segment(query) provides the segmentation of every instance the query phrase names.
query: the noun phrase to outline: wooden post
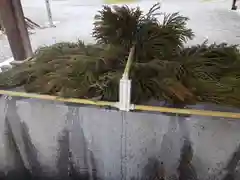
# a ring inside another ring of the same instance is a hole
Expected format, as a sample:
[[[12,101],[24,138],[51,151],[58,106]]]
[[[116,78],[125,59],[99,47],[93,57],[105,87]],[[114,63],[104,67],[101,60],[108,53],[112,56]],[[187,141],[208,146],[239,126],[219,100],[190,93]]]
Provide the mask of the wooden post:
[[[14,59],[17,60],[24,60],[29,57],[32,56],[32,50],[25,21],[21,3],[20,0],[0,0],[0,16],[2,20],[6,35],[7,35],[8,39]]]

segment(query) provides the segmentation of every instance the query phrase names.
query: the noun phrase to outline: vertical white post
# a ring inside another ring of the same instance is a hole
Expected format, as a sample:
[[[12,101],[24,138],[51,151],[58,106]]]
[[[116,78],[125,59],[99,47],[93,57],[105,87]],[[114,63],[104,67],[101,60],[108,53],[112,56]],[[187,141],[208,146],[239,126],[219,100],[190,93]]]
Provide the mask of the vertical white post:
[[[119,88],[119,109],[124,111],[128,111],[132,109],[131,102],[131,80],[127,79],[129,78],[125,76],[125,73],[120,81]]]
[[[55,27],[53,23],[52,16],[51,7],[50,9],[50,4],[49,0],[45,0],[46,6],[48,17],[50,27]]]

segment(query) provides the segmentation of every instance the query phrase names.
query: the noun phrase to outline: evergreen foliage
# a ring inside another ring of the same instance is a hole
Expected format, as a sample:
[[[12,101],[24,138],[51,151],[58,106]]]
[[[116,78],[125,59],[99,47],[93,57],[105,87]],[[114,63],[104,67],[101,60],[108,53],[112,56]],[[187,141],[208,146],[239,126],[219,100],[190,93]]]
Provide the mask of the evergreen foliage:
[[[130,8],[126,6],[115,6],[112,8],[108,6],[104,6],[98,13],[95,18],[93,33],[97,43],[95,44],[87,45],[80,41],[76,43],[58,43],[51,46],[43,47],[37,50],[32,60],[20,65],[0,74],[0,88],[6,89],[24,85],[26,91],[44,94],[48,94],[66,97],[85,98],[91,98],[102,100],[117,101],[119,81],[123,73],[129,55],[130,49],[134,47],[134,53],[133,60],[130,71],[130,77],[132,80],[132,103],[144,103],[151,99],[168,102],[177,106],[183,106],[199,102],[214,103],[236,107],[240,107],[240,74],[238,70],[240,66],[239,51],[236,45],[220,44],[214,44],[208,45],[206,41],[203,44],[185,48],[184,44],[194,37],[192,30],[187,27],[188,18],[180,15],[179,13],[167,14],[159,12],[160,4],[155,4],[146,15],[138,8]]]

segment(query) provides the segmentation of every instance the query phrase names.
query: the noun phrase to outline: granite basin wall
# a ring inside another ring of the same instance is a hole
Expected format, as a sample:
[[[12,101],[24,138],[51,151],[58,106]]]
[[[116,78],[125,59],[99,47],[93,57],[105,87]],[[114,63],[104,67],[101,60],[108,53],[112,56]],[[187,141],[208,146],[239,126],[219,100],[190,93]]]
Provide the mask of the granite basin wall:
[[[238,147],[240,140],[240,121],[231,119],[204,117],[195,116],[187,117],[183,117],[176,115],[171,116],[162,114],[156,114],[144,112],[125,112],[95,107],[90,107],[75,105],[68,105],[61,103],[32,99],[24,99],[1,96],[0,101],[0,166],[1,174],[6,174],[13,171],[20,173],[21,177],[28,176],[32,176],[44,179],[47,177],[60,177],[65,180],[76,176],[76,179],[101,179],[105,180],[152,179],[158,171],[160,162],[162,162],[166,172],[167,177],[173,177],[176,179],[178,175],[178,169],[182,147],[186,141],[190,143],[193,150],[193,159],[192,163],[199,179],[222,179],[232,156]],[[17,179],[21,179],[19,174]]]

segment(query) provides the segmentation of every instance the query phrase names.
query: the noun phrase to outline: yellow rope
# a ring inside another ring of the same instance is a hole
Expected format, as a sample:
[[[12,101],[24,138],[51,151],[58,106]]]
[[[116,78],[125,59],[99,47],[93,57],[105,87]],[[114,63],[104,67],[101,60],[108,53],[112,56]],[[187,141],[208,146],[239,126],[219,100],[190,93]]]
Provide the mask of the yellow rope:
[[[43,95],[30,93],[18,92],[10,91],[0,90],[0,94],[5,95],[16,97],[19,97],[32,98],[46,100],[55,101],[64,102],[80,104],[90,105],[105,106],[114,106],[115,104],[115,102],[99,101],[90,100],[86,99],[68,98],[62,98],[57,96]]]
[[[153,106],[135,105],[134,108],[136,110],[148,111],[155,112],[162,112],[167,113],[184,114],[192,115],[207,116],[212,117],[231,118],[240,119],[240,113],[223,112],[215,111],[198,110],[192,109],[183,109],[171,108],[163,107]],[[85,99],[67,98],[63,98],[55,96],[45,95],[36,94],[20,92],[19,92],[0,90],[0,94],[5,95],[16,97],[20,97],[31,98],[46,100],[64,102],[89,105],[103,106],[107,106],[116,107],[116,102],[98,101],[91,100]]]
[[[227,118],[231,118],[240,119],[240,113],[223,112],[217,111],[210,111],[202,110],[190,109],[186,109],[168,108],[164,107],[150,106],[139,105],[135,105],[135,110],[149,111],[156,112],[173,113],[179,114],[196,115],[203,116],[216,117]]]

